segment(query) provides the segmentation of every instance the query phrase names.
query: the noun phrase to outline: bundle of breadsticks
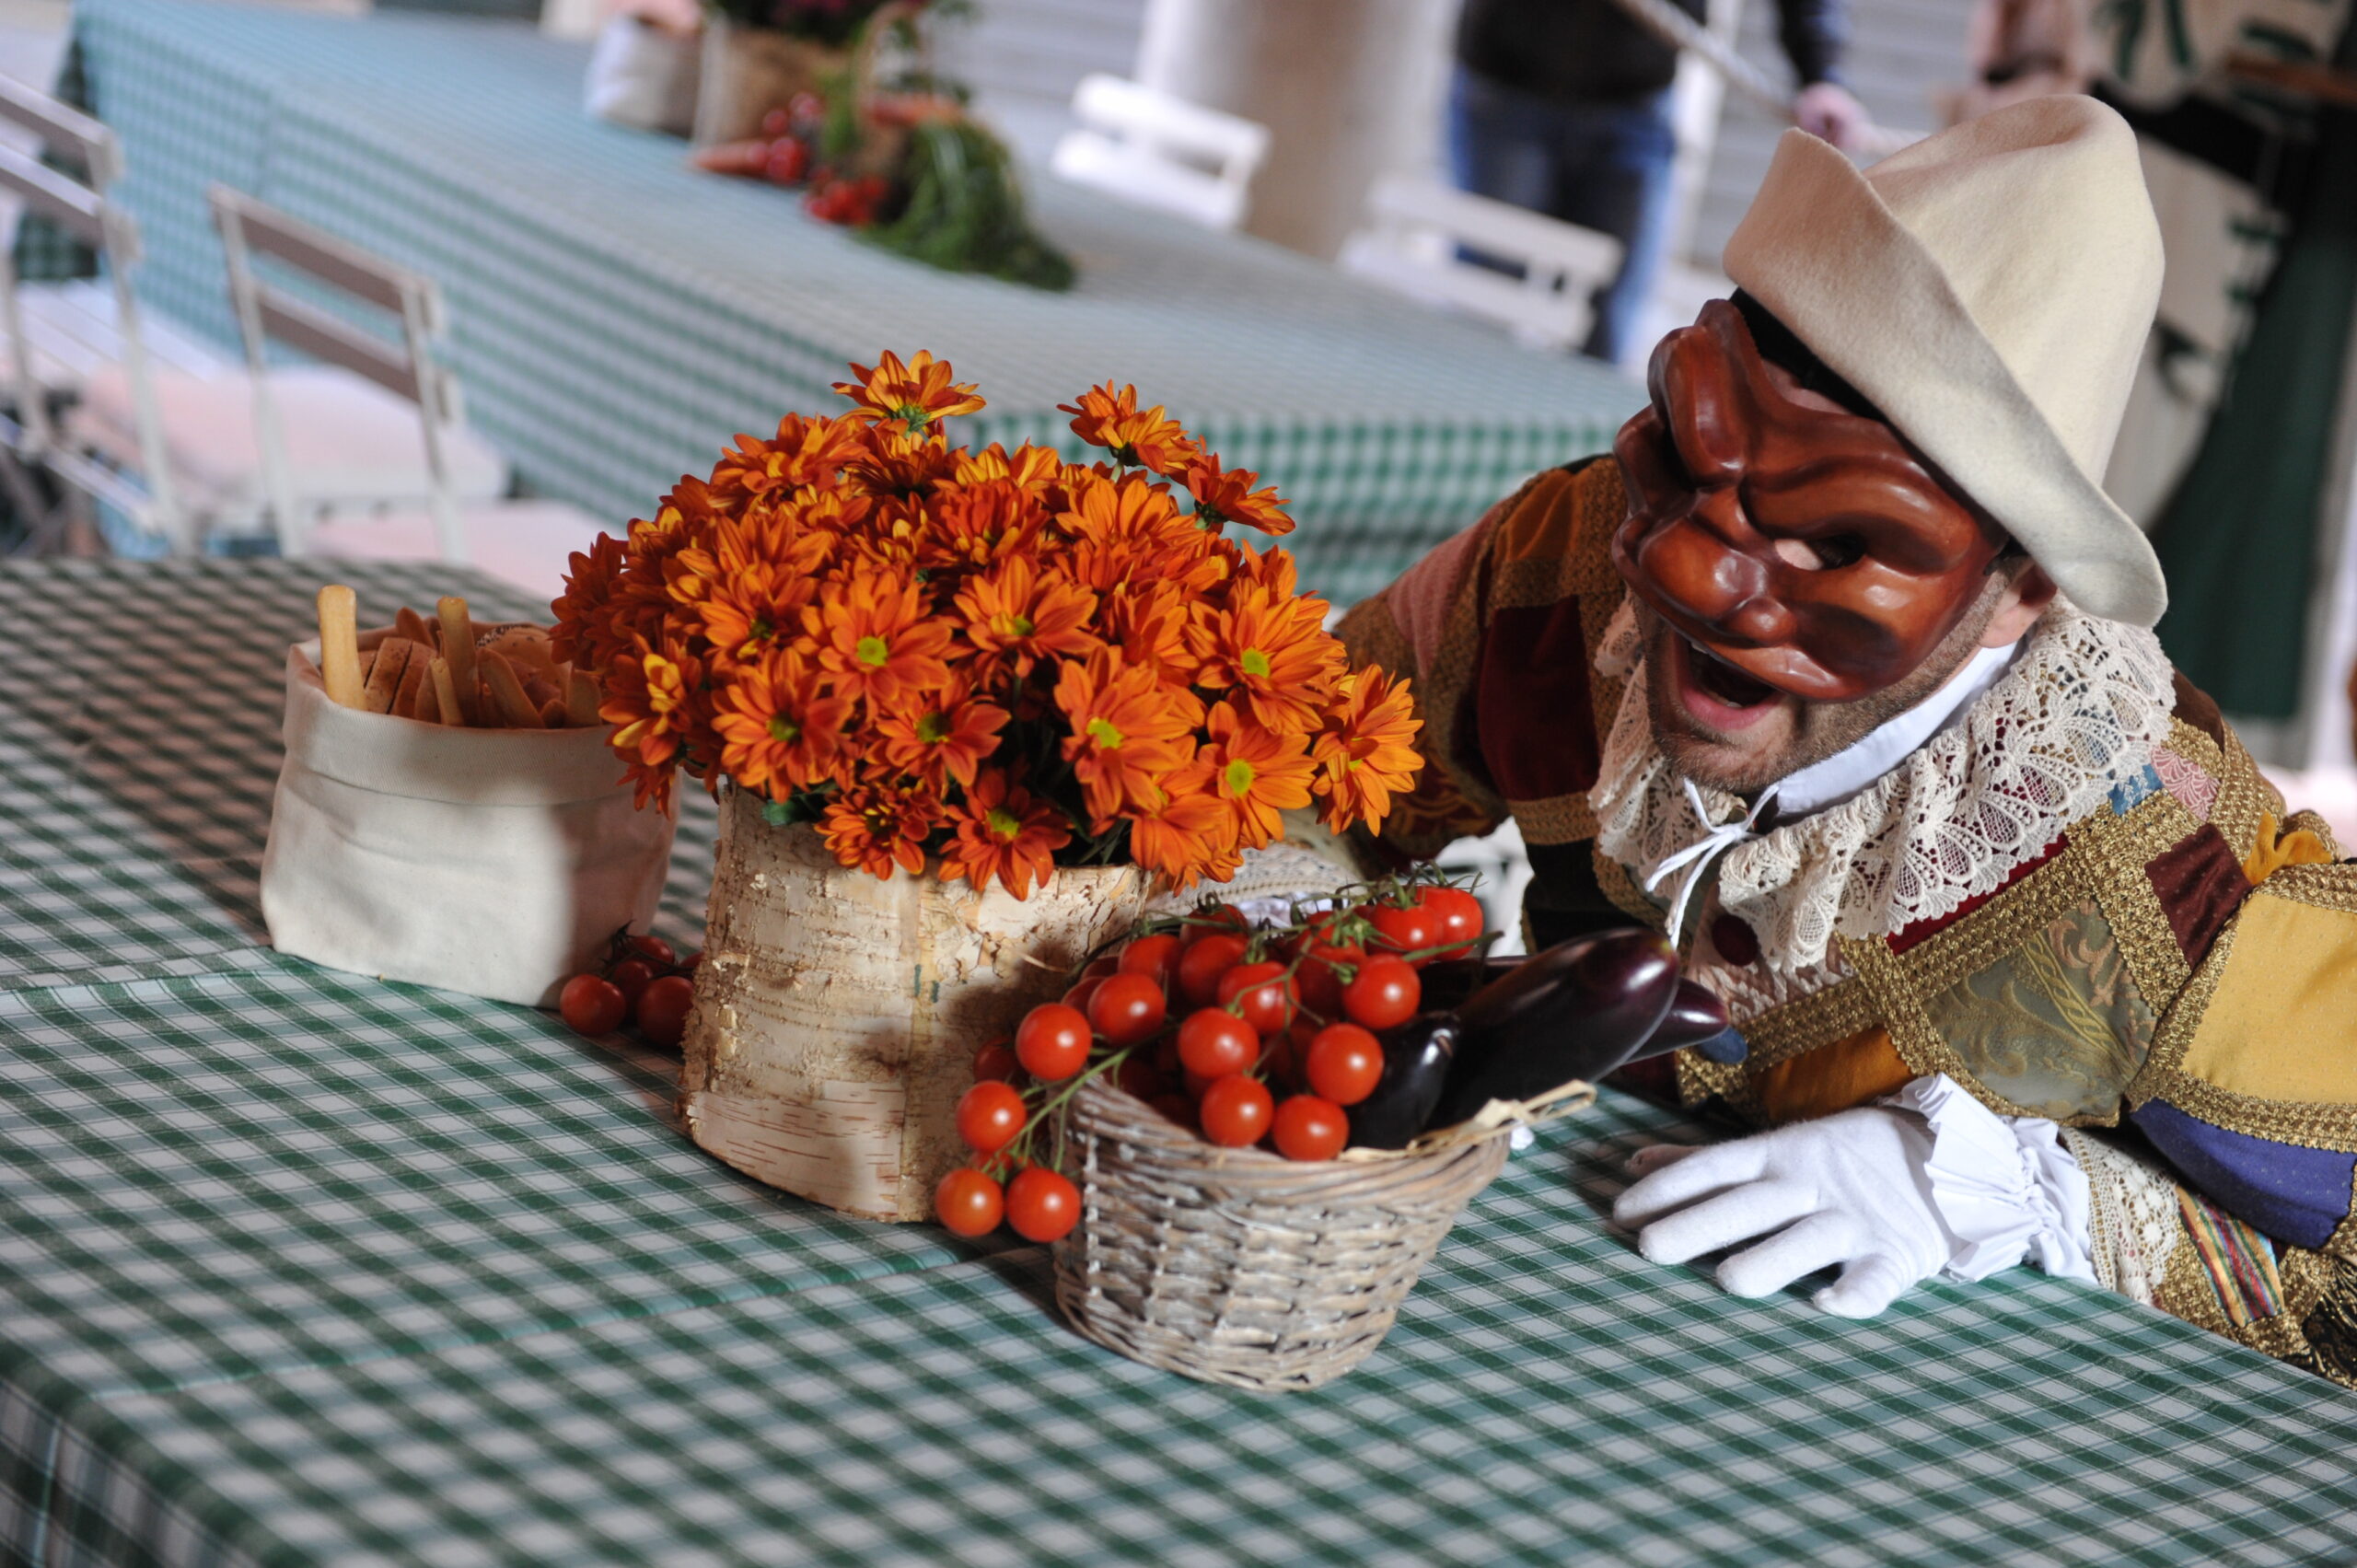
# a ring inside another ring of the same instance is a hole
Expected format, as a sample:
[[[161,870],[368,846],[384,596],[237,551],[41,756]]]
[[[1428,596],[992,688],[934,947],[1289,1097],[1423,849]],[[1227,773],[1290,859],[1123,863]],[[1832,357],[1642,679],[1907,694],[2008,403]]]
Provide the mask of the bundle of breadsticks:
[[[464,598],[447,595],[437,599],[435,619],[429,621],[405,606],[398,610],[390,632],[366,653],[358,646],[356,594],[348,585],[329,585],[318,592],[321,679],[331,699],[349,708],[447,726],[489,728],[566,728],[598,725],[599,691],[593,677],[552,658],[548,628],[520,623],[475,624]]]

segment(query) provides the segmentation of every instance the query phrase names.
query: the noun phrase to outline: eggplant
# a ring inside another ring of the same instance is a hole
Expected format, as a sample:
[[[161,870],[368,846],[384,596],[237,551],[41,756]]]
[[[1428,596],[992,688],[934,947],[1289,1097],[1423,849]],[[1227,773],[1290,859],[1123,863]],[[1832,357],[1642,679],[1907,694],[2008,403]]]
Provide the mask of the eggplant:
[[[1690,1047],[1700,1049],[1730,1030],[1724,1005],[1719,998],[1693,981],[1679,979],[1668,1012],[1645,1042],[1626,1060],[1637,1061]]]
[[[1461,1030],[1447,1082],[1428,1126],[1447,1126],[1464,1120],[1492,1099],[1528,1100],[1573,1080],[1595,1080],[1626,1062],[1654,1036],[1678,999],[1678,966],[1675,951],[1658,933],[1628,927],[1574,939],[1533,957],[1470,998],[1457,1013]]]
[[[1346,1109],[1350,1145],[1383,1149],[1401,1148],[1424,1128],[1447,1083],[1459,1041],[1460,1027],[1457,1016],[1445,1010],[1422,1014],[1377,1036],[1384,1049],[1384,1071],[1376,1086],[1364,1098]]]

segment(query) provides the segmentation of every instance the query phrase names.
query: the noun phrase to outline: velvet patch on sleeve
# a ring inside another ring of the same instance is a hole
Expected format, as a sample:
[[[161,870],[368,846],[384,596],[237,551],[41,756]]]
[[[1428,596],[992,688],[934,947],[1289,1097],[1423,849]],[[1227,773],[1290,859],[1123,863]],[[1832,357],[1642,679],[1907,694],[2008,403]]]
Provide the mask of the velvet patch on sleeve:
[[[2218,828],[2205,823],[2200,830],[2146,863],[2145,872],[2189,968],[2199,966],[2250,891],[2250,881]]]

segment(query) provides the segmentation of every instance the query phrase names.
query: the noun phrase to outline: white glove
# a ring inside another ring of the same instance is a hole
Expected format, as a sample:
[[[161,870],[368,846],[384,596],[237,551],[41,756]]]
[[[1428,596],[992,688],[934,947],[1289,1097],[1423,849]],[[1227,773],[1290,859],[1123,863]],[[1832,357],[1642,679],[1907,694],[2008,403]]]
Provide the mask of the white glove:
[[[1653,1261],[1675,1264],[1759,1237],[1768,1238],[1724,1260],[1716,1272],[1722,1285],[1739,1296],[1767,1295],[1819,1269],[1840,1264],[1840,1276],[1813,1297],[1820,1309],[1851,1318],[1875,1316],[1912,1284],[1940,1272],[1968,1283],[2014,1265],[2032,1251],[2048,1273],[2093,1282],[2086,1181],[2048,1121],[1998,1118],[1941,1074],[1917,1079],[1887,1102],[1701,1149],[1660,1146],[1640,1151],[1628,1164],[1640,1178],[1614,1204],[1615,1221],[1639,1229],[1638,1247]]]

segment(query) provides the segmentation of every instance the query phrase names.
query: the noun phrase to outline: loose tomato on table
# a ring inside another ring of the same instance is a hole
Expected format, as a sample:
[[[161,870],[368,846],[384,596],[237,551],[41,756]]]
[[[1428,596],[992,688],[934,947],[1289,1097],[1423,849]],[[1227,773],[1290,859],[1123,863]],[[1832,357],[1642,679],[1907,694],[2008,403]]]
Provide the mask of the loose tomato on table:
[[[624,993],[615,983],[598,975],[585,973],[572,976],[560,992],[559,1013],[564,1023],[577,1033],[591,1036],[609,1034],[621,1028],[630,1007]]]
[[[936,1186],[935,1212],[942,1224],[956,1234],[971,1238],[985,1236],[999,1225],[1004,1212],[1004,1194],[999,1183],[984,1172],[967,1167],[948,1172]]]
[[[1167,1002],[1160,981],[1142,972],[1122,972],[1099,980],[1086,1007],[1087,1019],[1095,1031],[1118,1050],[1147,1040],[1164,1025]]]
[[[626,1001],[633,1006],[641,996],[656,977],[654,966],[643,958],[630,958],[612,964],[606,972],[606,978],[621,990]]]
[[[677,974],[658,977],[646,985],[633,1006],[633,1017],[638,1028],[651,1043],[675,1049],[682,1043],[687,1022],[694,999],[692,981]]]
[[[1042,1081],[1057,1081],[1073,1075],[1085,1066],[1093,1042],[1089,1020],[1080,1010],[1067,1004],[1052,1003],[1034,1007],[1018,1025],[1016,1040],[1016,1056],[1025,1070]]]

